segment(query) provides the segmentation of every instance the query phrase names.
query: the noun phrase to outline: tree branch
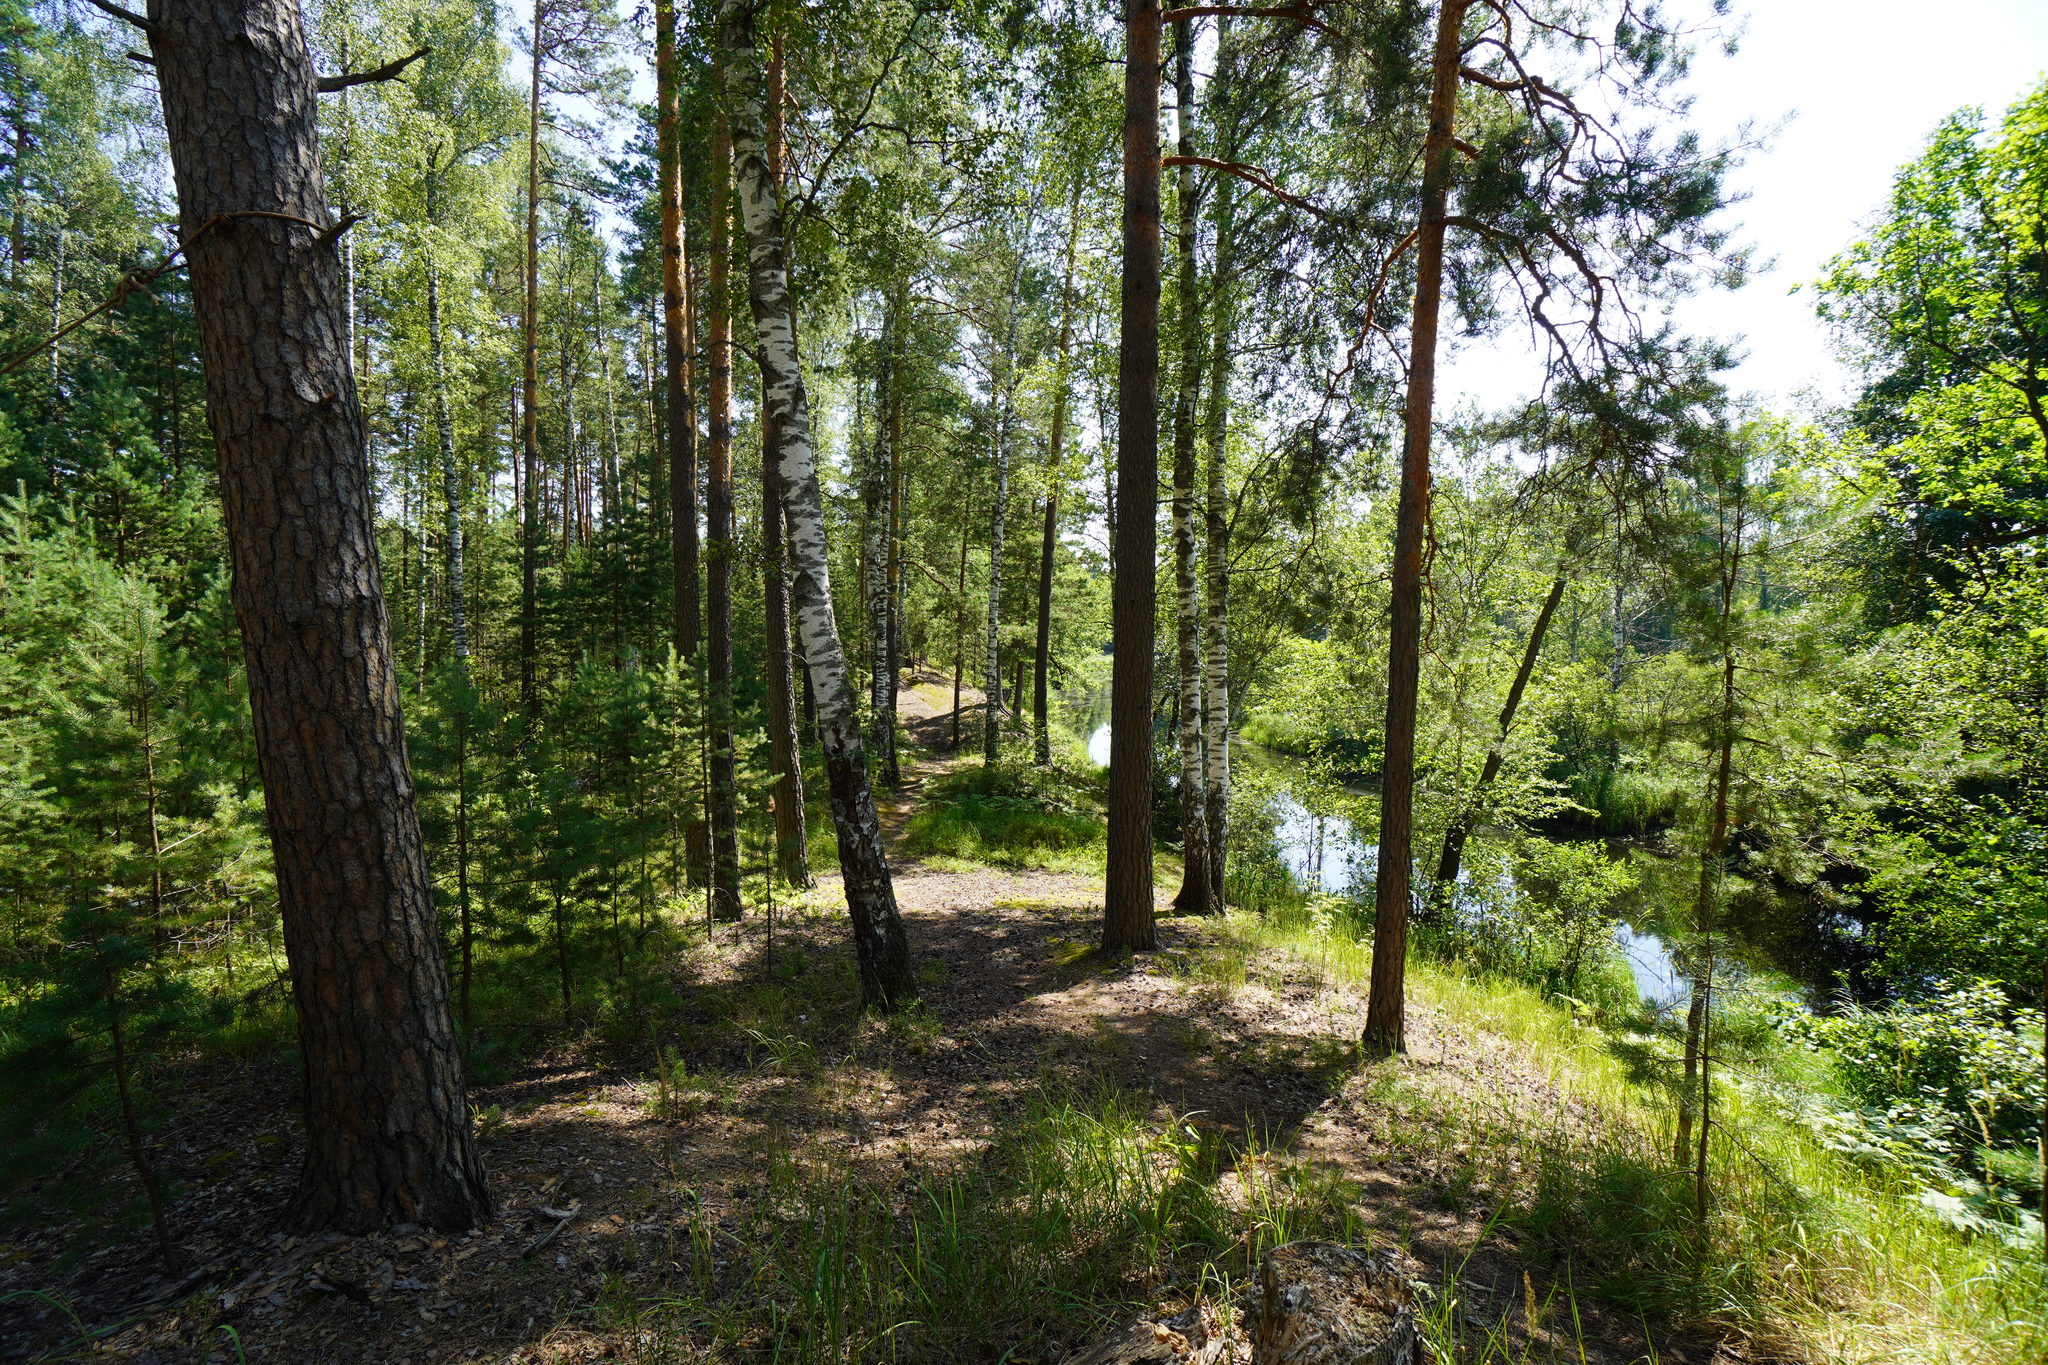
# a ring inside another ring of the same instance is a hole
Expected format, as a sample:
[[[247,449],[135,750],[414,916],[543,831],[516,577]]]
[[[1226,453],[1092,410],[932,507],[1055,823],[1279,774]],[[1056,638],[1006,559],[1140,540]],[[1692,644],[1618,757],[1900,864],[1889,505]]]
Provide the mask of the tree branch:
[[[356,85],[388,81],[397,78],[411,63],[428,54],[433,49],[424,47],[406,56],[399,58],[367,71],[322,77],[317,80],[317,88],[320,93],[334,93]]]
[[[152,34],[156,31],[154,27],[146,18],[107,0],[88,0],[94,7],[120,21],[130,24],[146,33]]]
[[[1199,166],[1230,174],[1270,194],[1288,204],[1329,222],[1342,222],[1338,217],[1307,200],[1289,193],[1276,185],[1258,167],[1202,156],[1186,156],[1174,155],[1161,158],[1162,169],[1183,166]]]
[[[1327,26],[1314,16],[1312,2],[1282,7],[1267,7],[1236,5],[1206,5],[1180,8],[1163,11],[1160,16],[1160,22],[1165,25],[1203,17],[1245,17],[1287,19],[1324,33],[1332,32]]]

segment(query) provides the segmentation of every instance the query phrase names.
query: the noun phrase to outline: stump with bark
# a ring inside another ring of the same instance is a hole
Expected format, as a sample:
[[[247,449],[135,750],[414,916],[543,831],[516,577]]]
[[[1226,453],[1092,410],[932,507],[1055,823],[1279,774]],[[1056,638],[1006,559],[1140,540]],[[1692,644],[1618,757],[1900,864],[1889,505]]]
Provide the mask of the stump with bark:
[[[1261,1263],[1253,1365],[1428,1365],[1429,1355],[1420,1335],[1419,1314],[1422,1289],[1410,1272],[1413,1262],[1398,1251],[1372,1251],[1332,1243],[1305,1241],[1276,1247]]]

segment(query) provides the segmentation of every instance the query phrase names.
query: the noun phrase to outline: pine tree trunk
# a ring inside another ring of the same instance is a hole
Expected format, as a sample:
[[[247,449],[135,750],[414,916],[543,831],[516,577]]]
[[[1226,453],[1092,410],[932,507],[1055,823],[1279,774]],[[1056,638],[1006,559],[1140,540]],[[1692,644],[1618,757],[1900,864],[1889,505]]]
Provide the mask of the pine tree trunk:
[[[915,998],[915,980],[867,775],[857,708],[833,609],[826,530],[807,396],[798,360],[794,312],[789,292],[782,214],[765,158],[763,70],[753,35],[753,8],[742,0],[723,0],[717,32],[735,88],[731,104],[740,203],[749,245],[749,291],[764,379],[764,406],[772,412],[779,445],[774,462],[789,525],[794,613],[815,695],[821,747],[828,779],[844,885],[864,1001],[887,1010]]]
[[[669,447],[669,504],[673,522],[671,536],[674,617],[671,638],[678,655],[686,659],[695,656],[699,635],[697,491],[698,475],[697,428],[694,394],[694,340],[688,303],[688,266],[685,241],[677,38],[674,0],[656,0],[656,64],[666,423]]]
[[[973,523],[971,497],[961,511],[961,538],[955,589],[954,612],[954,632],[953,689],[949,751],[957,753],[962,740],[962,717],[965,647],[967,629],[965,583],[970,534]]]
[[[1184,163],[1177,170],[1178,231],[1176,245],[1180,350],[1174,412],[1172,510],[1175,556],[1180,826],[1183,846],[1183,882],[1172,903],[1183,914],[1213,914],[1204,756],[1202,652],[1197,540],[1194,515],[1196,468],[1196,421],[1201,360],[1201,309],[1196,272],[1197,195],[1192,167]],[[1183,158],[1193,156],[1193,24],[1189,19],[1176,22],[1175,67],[1178,151]]]
[[[491,1206],[469,1120],[400,713],[397,673],[377,567],[363,423],[347,355],[341,274],[323,189],[317,142],[314,71],[293,0],[186,0],[152,4],[151,42],[174,166],[222,496],[305,1077],[307,1149],[290,1221],[303,1228],[369,1229],[404,1220],[457,1231],[487,1219]]]
[[[1124,190],[1115,503],[1112,632],[1111,758],[1103,946],[1107,950],[1151,950],[1155,944],[1151,818],[1153,673],[1156,600],[1158,389],[1158,325],[1161,265],[1159,103],[1161,21],[1158,0],[1127,0],[1123,160]]]
[[[1462,852],[1468,837],[1472,815],[1503,766],[1505,746],[1553,616],[1568,583],[1562,571],[1555,577],[1526,643],[1524,653],[1498,718],[1497,735],[1467,802],[1467,808],[1447,827],[1431,893],[1433,905],[1439,915],[1448,904],[1461,868]]]
[[[704,563],[705,579],[708,779],[707,810],[710,841],[710,897],[713,920],[737,920],[743,913],[738,855],[733,703],[730,573],[733,522],[729,253],[732,145],[723,113],[715,117],[711,146],[706,349],[709,378],[707,511]]]
[[[777,869],[787,884],[805,889],[814,885],[807,849],[807,822],[791,657],[788,571],[785,520],[774,456],[778,444],[773,413],[764,409],[761,415],[762,542],[764,567],[764,626],[766,638],[767,716],[770,740]],[[783,39],[779,31],[773,40],[769,78],[768,155],[770,178],[779,198],[784,181],[784,80]]]
[[[543,66],[547,49],[545,27],[548,0],[534,0],[527,139],[527,179],[521,348],[522,376],[520,395],[522,488],[520,539],[520,625],[519,648],[521,705],[529,732],[539,723],[537,669],[538,568],[540,525],[538,403],[538,321],[540,145]]]
[[[1435,371],[1453,131],[1459,76],[1462,22],[1469,0],[1442,0],[1432,62],[1432,92],[1424,158],[1422,211],[1416,243],[1416,279],[1401,476],[1390,584],[1391,620],[1372,970],[1363,1045],[1370,1054],[1405,1052],[1405,947],[1411,907],[1414,752],[1422,622],[1422,569],[1425,529],[1430,521],[1430,461]]]
[[[902,782],[897,729],[903,661],[904,591],[903,479],[904,375],[900,347],[893,369],[893,389],[889,411],[890,451],[887,545],[887,644],[886,661],[888,732],[883,764],[885,780],[893,786]]]

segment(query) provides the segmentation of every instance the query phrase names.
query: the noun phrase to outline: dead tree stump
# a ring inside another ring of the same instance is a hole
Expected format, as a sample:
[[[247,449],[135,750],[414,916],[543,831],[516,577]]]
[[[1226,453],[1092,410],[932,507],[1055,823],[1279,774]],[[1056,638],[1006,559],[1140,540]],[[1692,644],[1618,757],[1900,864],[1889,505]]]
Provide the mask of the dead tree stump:
[[[1226,1346],[1214,1306],[1203,1302],[1163,1321],[1141,1318],[1122,1333],[1067,1357],[1061,1365],[1216,1365]]]
[[[1359,1248],[1323,1242],[1304,1241],[1286,1244],[1269,1252],[1260,1265],[1260,1295],[1252,1365],[1429,1365],[1429,1353],[1421,1338],[1418,1309],[1422,1289],[1409,1272],[1413,1262],[1397,1251],[1369,1252]]]

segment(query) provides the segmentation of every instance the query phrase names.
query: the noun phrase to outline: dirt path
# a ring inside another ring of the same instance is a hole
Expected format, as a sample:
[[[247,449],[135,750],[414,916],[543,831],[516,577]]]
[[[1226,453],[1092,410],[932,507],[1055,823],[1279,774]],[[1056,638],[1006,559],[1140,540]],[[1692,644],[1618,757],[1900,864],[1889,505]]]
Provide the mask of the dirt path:
[[[1046,872],[942,872],[903,863],[897,886],[920,965],[925,1004],[915,1021],[883,1025],[854,1014],[838,916],[802,913],[779,924],[773,965],[757,920],[690,951],[674,984],[681,1010],[667,1040],[589,1033],[476,1096],[501,1216],[481,1233],[449,1239],[411,1228],[357,1239],[288,1237],[267,1229],[292,1174],[296,1140],[283,1125],[286,1096],[273,1067],[200,1088],[167,1138],[172,1174],[189,1184],[175,1216],[198,1275],[171,1283],[153,1271],[142,1236],[60,1274],[53,1239],[30,1234],[0,1248],[0,1290],[46,1289],[91,1325],[113,1324],[98,1342],[105,1359],[230,1361],[230,1335],[252,1362],[556,1362],[636,1359],[621,1304],[658,1301],[686,1265],[715,1276],[768,1186],[776,1153],[810,1149],[873,1172],[978,1160],[1020,1095],[1054,1085],[1142,1096],[1159,1122],[1195,1115],[1233,1150],[1321,1165],[1355,1183],[1358,1220],[1376,1236],[1396,1239],[1535,1357],[1623,1363],[1646,1357],[1641,1326],[1584,1308],[1577,1341],[1514,1325],[1519,1306],[1553,1286],[1548,1270],[1484,1231],[1499,1181],[1456,1160],[1416,1163],[1390,1141],[1386,1077],[1353,1056],[1363,1001],[1295,959],[1234,954],[1209,922],[1163,919],[1160,951],[1134,960],[1105,959],[1093,949],[1102,906],[1098,878]],[[1450,1028],[1426,1016],[1415,1020],[1412,1068],[1448,1085],[1553,1106],[1536,1069],[1491,1035]],[[71,1332],[46,1300],[0,1306],[0,1358],[25,1359]],[[898,832],[924,782],[954,759],[913,751],[905,787],[881,803]],[[906,691],[919,734],[950,723],[923,688]],[[1070,1343],[1050,1338],[1019,1347],[1014,1365],[1057,1360]],[[1660,1362],[1705,1361],[1709,1349],[1659,1336]]]

